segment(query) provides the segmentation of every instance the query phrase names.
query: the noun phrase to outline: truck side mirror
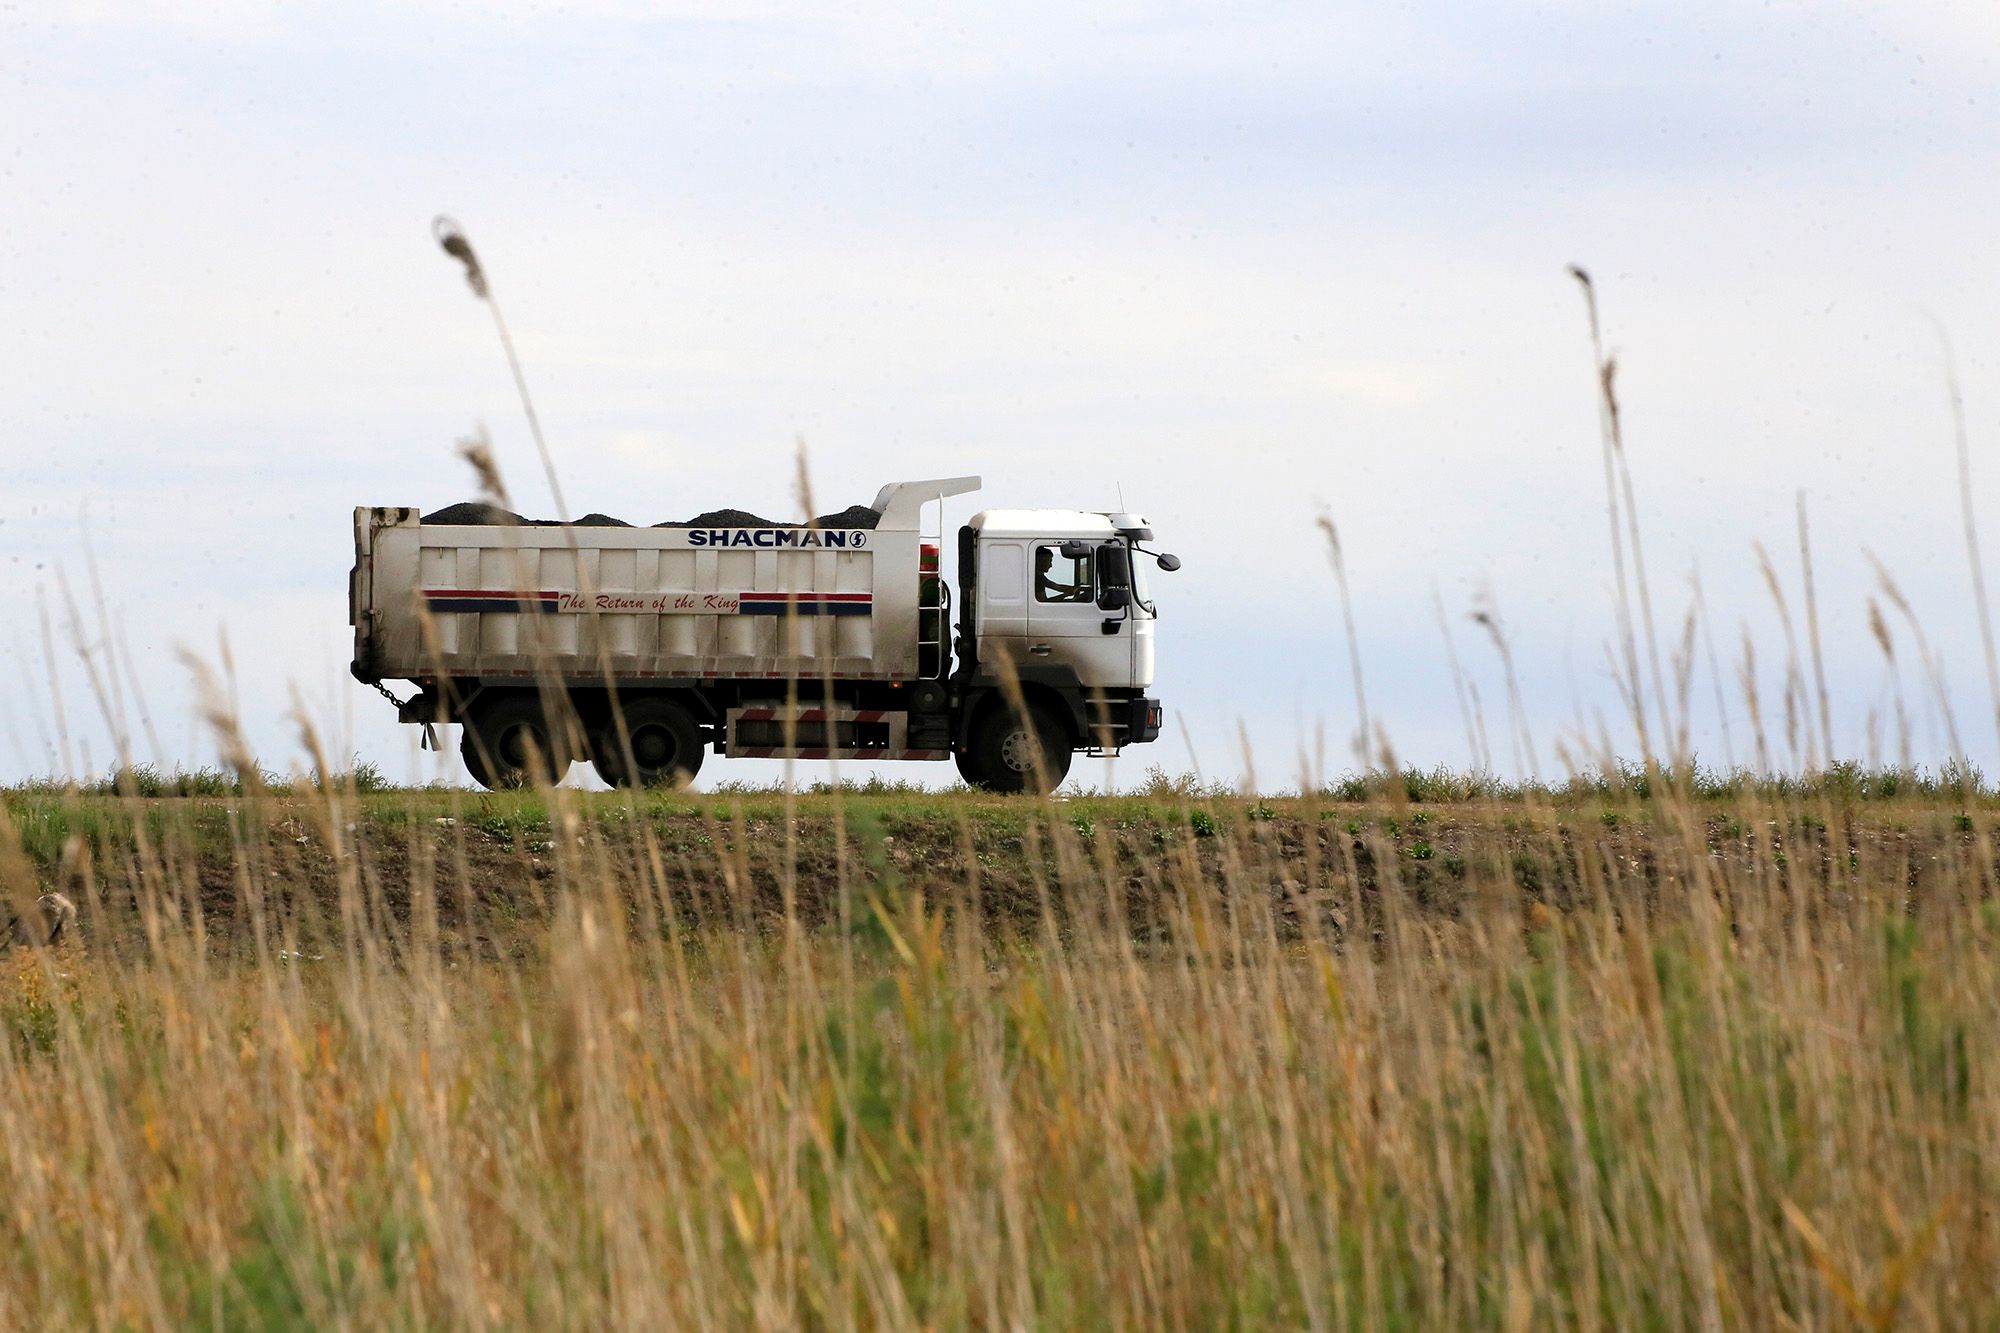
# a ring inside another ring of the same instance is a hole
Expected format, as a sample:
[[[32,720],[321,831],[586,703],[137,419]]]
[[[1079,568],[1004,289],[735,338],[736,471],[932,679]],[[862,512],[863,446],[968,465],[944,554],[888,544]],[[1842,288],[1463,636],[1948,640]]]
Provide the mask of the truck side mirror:
[[[1107,610],[1122,610],[1131,605],[1131,573],[1128,549],[1123,542],[1115,541],[1103,544],[1099,549],[1097,559],[1098,606]]]
[[[1179,570],[1181,566],[1181,562],[1177,556],[1169,553],[1164,553],[1156,556],[1158,567],[1165,572],[1173,572]]]

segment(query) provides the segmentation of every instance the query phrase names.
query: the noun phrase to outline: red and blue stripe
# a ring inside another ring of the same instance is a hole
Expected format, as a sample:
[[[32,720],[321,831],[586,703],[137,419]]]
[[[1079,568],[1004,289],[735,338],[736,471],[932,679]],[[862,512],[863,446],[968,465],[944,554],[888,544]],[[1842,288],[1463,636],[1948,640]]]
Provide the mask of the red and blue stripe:
[[[557,591],[426,589],[422,594],[427,609],[434,613],[465,612],[523,612],[537,614],[546,614],[559,612],[562,594]]]
[[[542,614],[555,613],[561,609],[563,592],[548,590],[425,589],[422,594],[426,608],[433,613],[524,612]],[[860,592],[822,593],[781,592],[745,592],[739,595],[738,615],[858,616],[872,614],[872,593]]]
[[[779,592],[745,592],[740,595],[740,615],[821,615],[844,616],[868,615],[872,613],[872,594],[863,592],[826,593]]]

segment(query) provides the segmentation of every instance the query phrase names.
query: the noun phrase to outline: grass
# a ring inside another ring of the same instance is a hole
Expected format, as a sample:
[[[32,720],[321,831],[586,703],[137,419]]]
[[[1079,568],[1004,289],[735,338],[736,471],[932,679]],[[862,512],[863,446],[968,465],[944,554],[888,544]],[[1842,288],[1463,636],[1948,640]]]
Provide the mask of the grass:
[[[141,798],[242,796],[251,788],[288,795],[297,784],[291,777],[262,771],[247,775],[210,768],[161,772],[156,766],[141,763],[123,765],[95,779],[79,783],[47,778],[31,780],[12,789],[18,795],[136,796]],[[317,789],[329,786],[365,793],[391,789],[391,785],[374,763],[357,760],[350,769],[324,777],[315,776],[301,780],[303,785]]]
[[[0,1185],[10,1236],[0,1253],[0,1319],[12,1326],[1217,1325],[1390,1327],[1985,1324],[2000,1315],[1989,1171],[2000,1140],[2000,979],[1990,792],[1840,798],[1825,784],[1776,789],[1493,795],[1466,804],[1141,794],[1053,803],[952,793],[658,795],[373,793],[333,785],[174,800],[34,790],[0,796],[0,862],[10,890],[63,888],[85,907],[80,941],[11,953],[0,999]]]
[[[1516,804],[1531,801],[1560,805],[1629,797],[1645,801],[1658,788],[1704,804],[1730,804],[1747,797],[1768,801],[1892,802],[1902,800],[1991,800],[1997,792],[1977,768],[1950,760],[1936,770],[1922,767],[1870,767],[1843,761],[1804,774],[1713,769],[1691,762],[1659,769],[1629,764],[1574,774],[1561,782],[1506,781],[1478,772],[1467,773],[1443,768],[1345,775],[1314,794],[1334,801],[1358,803],[1396,799],[1417,804],[1460,804],[1477,801]],[[1156,795],[1189,794],[1153,781],[1140,789]],[[1199,793],[1218,797],[1221,789]]]

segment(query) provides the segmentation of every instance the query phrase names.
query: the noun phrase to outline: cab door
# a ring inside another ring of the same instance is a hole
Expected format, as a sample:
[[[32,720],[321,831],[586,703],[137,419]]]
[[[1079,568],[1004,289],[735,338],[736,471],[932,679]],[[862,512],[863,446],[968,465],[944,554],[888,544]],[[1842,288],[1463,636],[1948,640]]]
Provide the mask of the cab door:
[[[982,539],[977,546],[978,573],[975,582],[977,604],[977,653],[979,661],[991,664],[1002,652],[1015,664],[1041,659],[1029,656],[1029,600],[1028,577],[1029,545],[1024,541]]]
[[[1083,687],[1124,688],[1131,684],[1134,645],[1130,621],[1122,611],[1099,608],[1097,578],[1098,546],[1050,538],[1030,543],[1026,649],[1028,664],[1044,662],[1071,666]]]

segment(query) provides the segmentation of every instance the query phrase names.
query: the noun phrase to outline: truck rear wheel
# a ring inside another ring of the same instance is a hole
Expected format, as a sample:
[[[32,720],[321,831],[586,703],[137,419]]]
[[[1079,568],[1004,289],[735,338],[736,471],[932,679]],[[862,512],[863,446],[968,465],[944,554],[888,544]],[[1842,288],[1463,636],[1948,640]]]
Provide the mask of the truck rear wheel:
[[[475,709],[464,728],[460,754],[470,774],[481,785],[491,790],[514,789],[539,783],[556,784],[570,768],[570,757],[557,746],[539,699],[531,695],[509,695]]]
[[[993,792],[1047,794],[1065,779],[1073,756],[1067,729],[1051,709],[1030,702],[1021,713],[1010,707],[992,708],[974,725],[969,754],[959,756],[959,771],[973,784]]]
[[[598,775],[612,787],[680,787],[694,779],[705,756],[699,727],[688,709],[668,698],[639,697],[622,704],[623,735],[616,720],[608,722],[591,737],[591,760]],[[633,767],[628,768],[626,746],[628,739]]]

